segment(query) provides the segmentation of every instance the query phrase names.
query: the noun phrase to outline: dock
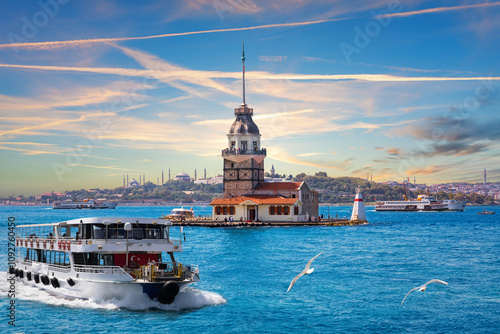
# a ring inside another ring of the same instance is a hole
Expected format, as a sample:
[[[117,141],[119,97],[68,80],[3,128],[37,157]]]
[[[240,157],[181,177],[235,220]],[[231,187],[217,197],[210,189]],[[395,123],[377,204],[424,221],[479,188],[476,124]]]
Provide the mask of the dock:
[[[177,220],[171,220],[173,226],[193,226],[214,228],[221,227],[263,227],[267,226],[276,227],[308,226],[341,226],[364,225],[368,224],[367,220],[357,221],[351,221],[348,219],[324,219],[319,222],[307,221],[270,221],[266,222],[258,221],[244,222],[238,221],[228,222],[216,220],[185,220],[181,221]]]

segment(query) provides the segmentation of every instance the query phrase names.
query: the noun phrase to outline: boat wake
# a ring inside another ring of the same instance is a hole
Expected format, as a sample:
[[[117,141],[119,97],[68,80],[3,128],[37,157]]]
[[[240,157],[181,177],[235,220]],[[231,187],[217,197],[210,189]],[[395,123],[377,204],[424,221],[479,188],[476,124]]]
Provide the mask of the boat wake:
[[[156,301],[151,300],[148,296],[142,293],[132,294],[129,292],[123,294],[124,298],[118,299],[106,299],[106,291],[100,291],[94,288],[92,292],[94,297],[90,299],[71,299],[52,295],[32,285],[26,285],[19,281],[16,281],[15,288],[15,299],[20,300],[39,302],[54,306],[61,306],[73,308],[100,309],[110,310],[125,309],[137,311],[144,311],[150,309],[158,309],[168,311],[177,311],[187,309],[195,309],[213,305],[226,304],[226,300],[220,295],[214,292],[199,290],[195,288],[188,287],[180,291],[172,304],[162,304]],[[5,271],[0,273],[0,297],[7,298],[9,294],[10,285],[7,280],[8,275]],[[60,292],[64,294],[64,288]]]

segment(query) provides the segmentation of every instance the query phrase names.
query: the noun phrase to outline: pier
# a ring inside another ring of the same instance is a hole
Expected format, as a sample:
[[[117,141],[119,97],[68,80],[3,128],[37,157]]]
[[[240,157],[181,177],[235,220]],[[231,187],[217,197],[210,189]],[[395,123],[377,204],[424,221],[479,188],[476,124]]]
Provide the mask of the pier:
[[[266,226],[279,227],[306,226],[341,226],[364,225],[369,223],[366,220],[352,221],[348,219],[324,219],[319,222],[309,221],[270,221],[268,222],[260,221],[242,222],[238,221],[228,222],[217,220],[208,220],[171,220],[173,226],[194,226],[214,228],[219,227],[262,227]]]

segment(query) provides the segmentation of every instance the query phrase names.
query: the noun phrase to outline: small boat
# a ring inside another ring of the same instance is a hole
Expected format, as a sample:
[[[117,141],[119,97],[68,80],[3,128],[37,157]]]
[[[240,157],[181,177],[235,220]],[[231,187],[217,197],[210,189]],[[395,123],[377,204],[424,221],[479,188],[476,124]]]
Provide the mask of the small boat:
[[[489,211],[485,209],[481,212],[478,212],[478,214],[483,215],[493,215],[496,213],[493,211]]]
[[[181,220],[192,219],[194,218],[194,214],[193,207],[189,208],[191,209],[186,209],[183,207],[179,208],[177,208],[173,209],[171,213],[167,216],[162,218],[174,220]]]
[[[96,200],[92,199],[85,199],[82,201],[76,201],[68,200],[60,202],[55,202],[53,205],[53,209],[115,209],[117,205],[117,202],[112,202],[101,199]]]
[[[84,218],[49,224],[20,225],[16,227],[16,245],[19,251],[14,264],[9,267],[9,273],[14,275],[25,284],[36,287],[52,295],[64,298],[84,300],[98,296],[107,300],[146,295],[151,299],[163,304],[173,303],[178,292],[192,283],[200,280],[198,266],[179,263],[174,259],[174,253],[182,251],[182,238],[174,239],[170,232],[171,222],[167,220],[159,220],[143,218],[99,217],[97,218]],[[162,257],[162,252],[166,252],[170,259],[166,263]],[[182,226],[179,232],[182,236]]]

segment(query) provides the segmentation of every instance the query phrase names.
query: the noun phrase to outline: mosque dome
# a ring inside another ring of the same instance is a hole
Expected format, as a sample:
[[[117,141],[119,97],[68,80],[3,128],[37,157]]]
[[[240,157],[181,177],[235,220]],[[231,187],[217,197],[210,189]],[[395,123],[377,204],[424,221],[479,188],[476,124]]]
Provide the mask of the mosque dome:
[[[188,173],[182,172],[178,174],[177,173],[176,178],[186,178],[187,176],[187,178],[191,177],[187,174]]]
[[[236,119],[232,125],[229,131],[229,134],[254,134],[258,135],[260,134],[258,126],[256,125],[252,119],[251,115],[247,114],[237,114]]]

